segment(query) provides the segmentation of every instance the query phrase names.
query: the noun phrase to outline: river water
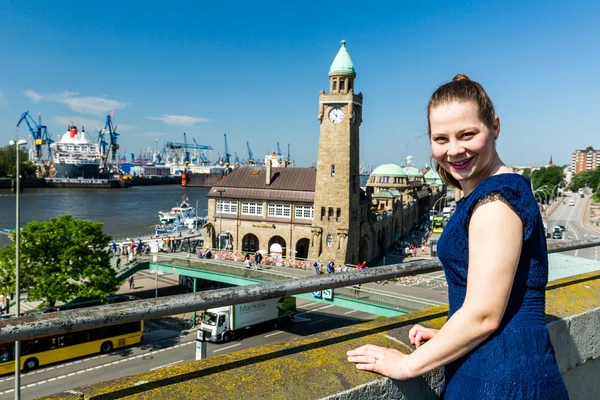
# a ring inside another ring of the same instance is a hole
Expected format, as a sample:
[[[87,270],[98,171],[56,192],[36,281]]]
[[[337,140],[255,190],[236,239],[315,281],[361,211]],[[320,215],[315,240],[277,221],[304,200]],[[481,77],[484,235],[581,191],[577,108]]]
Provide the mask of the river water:
[[[190,204],[195,207],[198,200],[198,215],[207,215],[207,188],[185,188],[179,185],[159,185],[132,187],[124,189],[69,189],[63,188],[25,189],[20,195],[20,217],[21,227],[34,220],[45,220],[67,214],[79,219],[85,219],[104,223],[104,232],[118,238],[152,234],[154,226],[158,221],[158,210],[169,210],[181,202],[182,196],[186,196]],[[0,190],[0,228],[15,229],[15,213],[16,201],[15,194],[9,190]],[[11,243],[6,235],[0,233],[0,248]]]

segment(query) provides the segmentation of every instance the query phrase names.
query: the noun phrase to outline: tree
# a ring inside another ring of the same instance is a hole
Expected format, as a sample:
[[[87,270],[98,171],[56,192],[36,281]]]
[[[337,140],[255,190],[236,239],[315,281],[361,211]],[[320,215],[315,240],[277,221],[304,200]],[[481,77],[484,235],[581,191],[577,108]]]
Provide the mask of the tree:
[[[532,182],[533,190],[546,186],[550,191],[554,186],[558,185],[564,181],[563,167],[557,166],[548,166],[550,167],[543,168],[533,171],[532,176]]]
[[[525,168],[522,173],[522,176],[531,178],[531,169],[529,168]]]
[[[6,296],[11,296],[15,291],[15,264],[16,266],[15,248],[11,246],[0,248],[0,293]]]
[[[69,214],[43,222],[33,221],[21,229],[21,287],[28,290],[28,299],[43,300],[46,306],[53,307],[57,301],[67,302],[76,297],[99,297],[104,299],[111,293],[117,290],[120,284],[110,263],[111,252],[109,248],[111,237],[102,232],[103,223],[74,219]],[[10,259],[14,260],[14,245],[7,250],[3,249],[0,253],[0,269],[4,276],[14,276],[14,263]],[[5,278],[7,281],[0,281],[0,289],[14,291],[14,281]],[[14,232],[10,236],[14,242]]]
[[[0,148],[0,177],[12,176],[13,178],[16,174],[16,152],[14,146],[7,146]],[[26,177],[34,176],[37,168],[33,163],[29,162],[27,152],[22,148],[20,148],[20,170],[21,176]]]
[[[587,171],[583,171],[577,174],[573,175],[571,182],[571,190],[577,191],[580,188],[588,187],[592,188],[597,188],[600,183],[600,167],[595,168],[597,169]]]

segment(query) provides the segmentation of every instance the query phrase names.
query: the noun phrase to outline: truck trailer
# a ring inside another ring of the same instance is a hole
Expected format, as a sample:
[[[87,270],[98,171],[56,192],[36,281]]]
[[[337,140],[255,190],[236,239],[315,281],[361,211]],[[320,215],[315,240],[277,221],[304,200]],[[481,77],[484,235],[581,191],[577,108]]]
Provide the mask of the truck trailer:
[[[200,329],[205,339],[214,342],[227,342],[234,338],[236,333],[240,330],[252,327],[253,326],[270,322],[275,326],[283,319],[290,318],[296,311],[296,298],[291,296],[284,296],[286,297],[265,300],[210,309],[204,312],[201,319]]]

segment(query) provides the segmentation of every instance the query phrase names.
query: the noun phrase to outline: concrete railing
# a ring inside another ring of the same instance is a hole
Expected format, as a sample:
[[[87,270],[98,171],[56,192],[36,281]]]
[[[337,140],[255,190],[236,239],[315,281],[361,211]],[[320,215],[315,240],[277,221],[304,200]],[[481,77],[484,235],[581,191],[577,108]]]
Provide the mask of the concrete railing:
[[[330,400],[383,399],[437,399],[443,382],[443,371],[439,369],[409,381],[400,382],[359,370],[346,361],[346,351],[368,343],[397,349],[408,354],[415,348],[408,342],[408,330],[416,323],[440,329],[446,319],[447,307],[441,306],[397,317],[376,320],[298,339],[264,346],[192,362],[74,389],[51,396],[46,399],[151,399],[155,398],[184,399],[326,399]],[[547,289],[547,322],[560,370],[567,385],[571,399],[590,399],[600,393],[600,347],[597,342],[600,329],[600,271],[553,282]]]
[[[416,323],[438,328],[446,321],[447,306],[440,306],[401,316],[376,320],[280,343],[250,349],[73,389],[47,398],[75,399],[162,398],[226,399],[253,398],[274,399],[368,399],[437,398],[443,378],[441,369],[405,382],[398,382],[359,370],[346,361],[346,351],[368,343],[394,348],[409,354],[413,349],[408,340],[408,330]],[[0,342],[25,339],[38,336],[189,311],[207,306],[211,307],[308,292],[313,290],[391,278],[421,271],[437,270],[436,260],[411,263],[406,265],[383,267],[362,273],[355,272],[290,280],[275,282],[193,294],[164,299],[141,301],[133,307],[120,304],[69,313],[69,324],[65,324],[59,314],[32,320],[24,318],[0,322]],[[587,399],[600,392],[600,349],[598,337],[600,330],[600,272],[592,272],[552,282],[547,289],[547,322],[561,371],[572,399]],[[580,241],[569,246],[558,245],[563,251],[599,245],[598,241]],[[237,289],[245,292],[245,297],[231,296]]]

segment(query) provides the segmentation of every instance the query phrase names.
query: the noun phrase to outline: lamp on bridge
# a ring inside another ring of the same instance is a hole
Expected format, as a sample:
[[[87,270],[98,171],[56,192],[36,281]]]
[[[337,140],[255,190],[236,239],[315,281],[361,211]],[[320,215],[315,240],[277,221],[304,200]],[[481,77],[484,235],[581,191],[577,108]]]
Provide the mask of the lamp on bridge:
[[[222,245],[222,240],[221,236],[222,232],[222,215],[224,207],[222,199],[223,192],[224,193],[228,191],[225,189],[216,189],[213,191],[219,193],[220,197],[219,204],[217,204],[216,211],[218,211],[219,209],[219,205],[220,203],[219,221],[219,230],[218,241],[219,245],[218,247],[219,251],[221,251]]]
[[[16,154],[16,223],[15,227],[16,239],[15,244],[16,252],[15,287],[15,295],[16,299],[15,306],[15,313],[16,317],[20,317],[20,196],[20,146],[27,144],[26,140],[22,139],[17,141],[11,140],[9,143],[10,146],[15,146]],[[15,341],[15,398],[20,399],[20,341]]]
[[[155,275],[155,298],[159,297],[158,296],[158,277],[159,275],[163,275],[164,273],[163,271],[159,271],[158,269],[158,265],[155,266],[156,269],[153,269],[149,270],[149,272]]]

